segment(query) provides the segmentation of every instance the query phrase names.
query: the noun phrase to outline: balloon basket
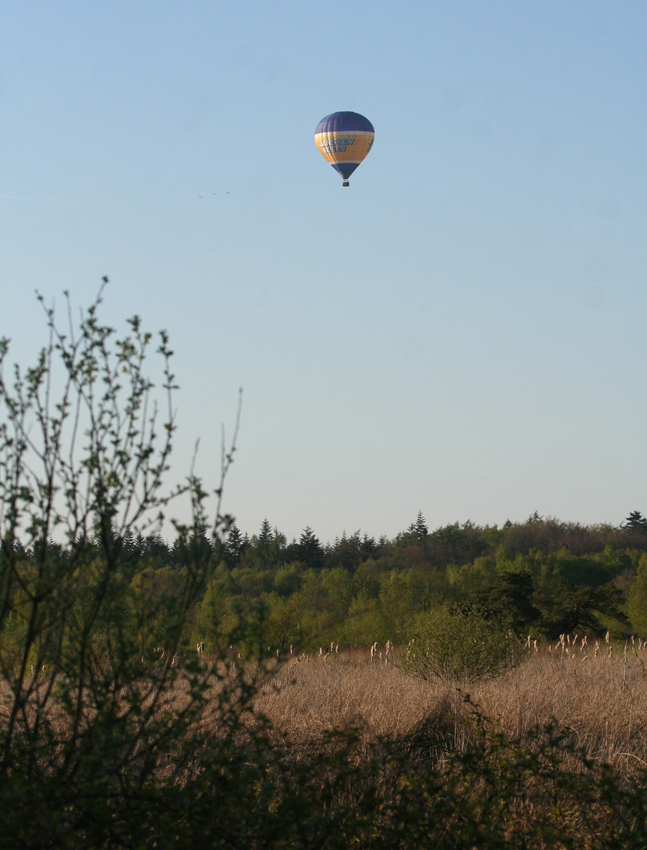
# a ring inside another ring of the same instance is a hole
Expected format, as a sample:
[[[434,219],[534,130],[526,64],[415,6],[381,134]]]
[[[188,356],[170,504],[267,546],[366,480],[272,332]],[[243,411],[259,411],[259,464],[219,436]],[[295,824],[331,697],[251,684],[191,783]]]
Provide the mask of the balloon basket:
[[[349,185],[349,181],[345,180],[347,181],[343,181],[343,187],[348,187]]]

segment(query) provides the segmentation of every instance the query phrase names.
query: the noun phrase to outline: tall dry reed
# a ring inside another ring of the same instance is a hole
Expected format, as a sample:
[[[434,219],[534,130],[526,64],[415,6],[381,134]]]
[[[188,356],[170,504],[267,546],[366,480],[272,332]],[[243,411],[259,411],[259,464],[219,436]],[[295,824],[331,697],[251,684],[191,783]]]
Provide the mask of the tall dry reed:
[[[455,746],[460,747],[469,734],[470,707],[464,702],[469,689],[469,700],[506,735],[525,744],[537,739],[537,729],[551,724],[564,733],[593,760],[607,762],[620,772],[631,774],[647,767],[647,676],[641,653],[628,652],[626,668],[621,650],[613,656],[576,653],[570,655],[532,651],[520,666],[500,677],[471,685],[467,690],[443,680],[424,681],[405,674],[396,665],[372,664],[368,654],[342,653],[323,661],[313,656],[309,663],[291,661],[277,668],[261,690],[256,707],[291,737],[305,741],[329,730],[356,725],[368,740],[386,735],[405,736],[431,717],[444,715]]]

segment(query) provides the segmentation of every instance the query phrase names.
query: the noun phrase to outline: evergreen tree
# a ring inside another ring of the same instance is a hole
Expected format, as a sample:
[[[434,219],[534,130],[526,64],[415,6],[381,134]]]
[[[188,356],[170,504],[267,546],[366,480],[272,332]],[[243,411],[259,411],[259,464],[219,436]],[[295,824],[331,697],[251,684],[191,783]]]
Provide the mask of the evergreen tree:
[[[233,523],[230,528],[227,536],[227,540],[225,546],[225,556],[228,566],[233,567],[238,564],[244,550],[244,539],[237,525]]]
[[[407,529],[407,534],[417,537],[419,540],[423,540],[429,533],[422,511],[419,511],[415,522],[410,524],[410,525]]]
[[[424,539],[428,534],[428,528],[424,518],[421,509],[418,513],[416,521],[413,527],[414,532],[419,539]]]
[[[537,594],[537,602],[543,616],[539,626],[549,638],[554,639],[563,633],[569,634],[579,629],[602,635],[607,627],[600,619],[599,615],[612,619],[622,626],[629,626],[628,620],[621,607],[621,595],[619,590],[611,583],[595,588],[588,586],[577,586],[563,578],[559,578],[554,582],[552,598]]]
[[[121,545],[119,557],[122,562],[127,562],[134,563],[141,559],[143,548],[143,538],[141,534],[135,536],[129,528],[121,541]]]
[[[170,556],[169,548],[163,538],[159,533],[152,533],[143,540],[142,548],[143,557],[156,558],[163,560],[168,560]]]
[[[324,551],[323,547],[311,528],[307,525],[301,535],[298,547],[298,554],[299,560],[309,568],[316,569],[322,569],[324,562]]]
[[[262,523],[258,539],[259,548],[269,548],[273,539],[272,528],[267,518],[265,518]]]
[[[633,533],[643,534],[647,534],[647,519],[638,511],[632,511],[626,519],[625,522],[625,529]]]
[[[541,614],[532,601],[534,593],[532,576],[530,572],[507,571],[502,574],[498,575],[491,586],[476,594],[464,609],[473,608],[487,620],[496,620],[512,629],[519,637],[527,633],[528,628],[540,618]]]

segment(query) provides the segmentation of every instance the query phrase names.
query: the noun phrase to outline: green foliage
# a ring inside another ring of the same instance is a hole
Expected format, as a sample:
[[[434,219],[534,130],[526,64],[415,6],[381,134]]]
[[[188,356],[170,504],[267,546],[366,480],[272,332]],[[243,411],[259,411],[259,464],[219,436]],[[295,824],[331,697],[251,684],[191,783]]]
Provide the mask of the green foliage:
[[[463,611],[474,610],[487,620],[506,627],[518,637],[528,634],[529,629],[540,618],[540,613],[532,601],[534,593],[532,575],[526,571],[506,571],[499,574],[485,587],[475,594]]]
[[[620,592],[611,584],[594,588],[574,585],[565,579],[559,578],[553,583],[550,594],[540,595],[537,604],[542,612],[541,629],[549,638],[555,639],[561,634],[569,634],[577,630],[599,634],[605,631],[599,615],[610,618],[623,626],[628,626],[628,619],[620,607]]]
[[[474,611],[524,637],[530,633],[552,636],[582,628],[604,634],[609,626],[620,635],[627,626],[624,605],[642,550],[614,548],[609,542],[594,553],[577,556],[569,548],[546,552],[532,548],[524,554],[511,552],[500,542],[505,531],[452,526],[425,536],[424,542],[408,533],[378,544],[358,532],[325,548],[323,566],[308,568],[304,561],[294,560],[300,551],[300,543],[286,545],[284,536],[264,522],[264,534],[249,539],[240,558],[234,564],[225,553],[219,567],[210,567],[219,609],[231,611],[234,606],[263,602],[272,612],[279,597],[289,603],[299,627],[287,640],[303,650],[315,650],[333,640],[343,646],[370,646],[375,640],[405,643],[416,615],[439,607],[456,605],[465,612]],[[436,567],[439,539],[444,539],[450,551],[455,551],[456,541],[464,541],[463,535],[480,547],[493,545],[494,549],[466,563]],[[194,637],[223,645],[227,631],[213,632],[208,622],[197,616]],[[321,551],[312,530],[305,535],[313,544],[315,563],[321,564]],[[529,527],[543,529],[545,521],[533,519]],[[241,543],[246,539],[237,528],[233,531]],[[217,549],[209,560],[213,566]]]
[[[415,523],[412,523],[408,529],[408,533],[423,541],[429,533],[428,527],[421,510],[420,512],[419,510]]]
[[[298,560],[305,564],[307,568],[314,569],[322,569],[324,562],[324,550],[320,542],[311,528],[307,526],[302,533],[297,549],[297,554]]]
[[[643,554],[639,562],[638,567],[637,575],[630,589],[628,603],[628,614],[633,627],[643,637],[647,636],[647,555]]]
[[[413,620],[419,612],[447,605],[480,612],[485,618],[506,623],[517,634],[560,634],[572,624],[604,633],[608,627],[620,635],[628,627],[623,613],[642,551],[642,538],[623,529],[586,528],[532,516],[525,524],[480,528],[470,523],[452,525],[418,536],[410,530],[391,541],[381,537],[379,543],[358,531],[323,547],[311,529],[305,529],[302,542],[287,543],[285,536],[265,519],[257,536],[249,537],[232,524],[223,541],[213,540],[200,528],[185,541],[180,537],[170,547],[156,534],[125,536],[118,557],[122,569],[146,565],[157,570],[180,570],[187,556],[216,584],[209,590],[221,615],[220,626],[214,631],[214,616],[205,617],[201,599],[191,615],[191,641],[206,640],[210,647],[227,646],[227,631],[240,619],[236,612],[262,602],[271,614],[278,597],[289,603],[299,627],[289,642],[312,651],[333,640],[345,646],[369,645],[375,640],[405,641]],[[583,551],[580,555],[562,545],[566,541]],[[340,596],[335,581],[345,588]]]
[[[643,517],[640,511],[632,511],[625,521],[625,528],[630,532],[638,534],[647,535],[647,518]]]
[[[97,319],[101,293],[77,328],[58,329],[53,311],[46,310],[51,342],[40,353],[37,366],[24,374],[16,367],[12,386],[3,372],[9,344],[0,344],[0,681],[3,701],[0,719],[0,802],[5,846],[67,846],[76,830],[90,846],[121,846],[137,834],[139,810],[160,800],[185,775],[188,752],[177,746],[201,718],[215,674],[199,670],[192,656],[185,662],[180,659],[213,548],[205,533],[204,494],[200,481],[191,474],[185,486],[169,492],[163,488],[175,429],[172,396],[174,382],[166,333],[159,336],[166,418],[161,422],[151,394],[155,386],[143,370],[151,339],[135,316],[125,337],[119,339]],[[143,556],[147,538],[156,540],[167,504],[183,492],[190,496],[194,520],[189,526],[176,523],[179,569],[156,568]],[[212,533],[215,540],[228,521],[218,511]],[[224,716],[230,695],[225,689],[218,709]],[[224,455],[223,477],[232,458],[233,448]],[[53,387],[62,387],[59,399],[54,401]]]
[[[459,610],[440,609],[422,615],[417,619],[407,651],[402,663],[403,669],[412,674],[427,679],[437,677],[464,683],[499,675],[519,663],[523,654],[523,645],[506,626],[486,619],[476,612],[465,613]]]
[[[226,542],[224,548],[226,562],[230,567],[235,567],[240,561],[246,546],[243,536],[234,522],[229,529]]]
[[[353,598],[346,617],[339,630],[339,639],[340,645],[354,647],[369,646],[374,642],[384,643],[389,640],[392,633],[389,624],[377,599],[360,595]]]

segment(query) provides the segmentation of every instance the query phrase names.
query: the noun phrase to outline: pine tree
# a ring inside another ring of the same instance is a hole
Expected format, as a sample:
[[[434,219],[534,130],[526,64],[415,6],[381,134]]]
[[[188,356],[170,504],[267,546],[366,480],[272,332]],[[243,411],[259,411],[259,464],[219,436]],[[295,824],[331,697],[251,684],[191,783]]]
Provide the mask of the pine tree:
[[[300,538],[298,549],[299,559],[308,567],[314,569],[322,569],[324,561],[324,551],[323,547],[311,528],[307,525]]]
[[[416,521],[413,527],[413,532],[419,539],[423,540],[428,534],[428,528],[427,526],[421,510],[418,513]]]
[[[244,549],[244,539],[235,523],[233,523],[229,530],[225,547],[226,557],[229,566],[232,567],[237,565]]]
[[[626,519],[624,528],[631,532],[642,534],[647,534],[647,519],[638,511],[632,511]]]
[[[267,518],[265,518],[262,523],[258,538],[259,548],[268,548],[271,544],[273,539],[272,528]]]

